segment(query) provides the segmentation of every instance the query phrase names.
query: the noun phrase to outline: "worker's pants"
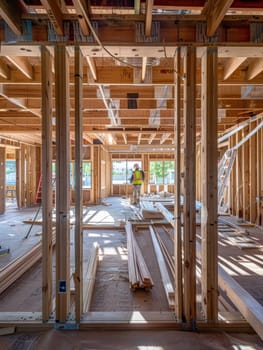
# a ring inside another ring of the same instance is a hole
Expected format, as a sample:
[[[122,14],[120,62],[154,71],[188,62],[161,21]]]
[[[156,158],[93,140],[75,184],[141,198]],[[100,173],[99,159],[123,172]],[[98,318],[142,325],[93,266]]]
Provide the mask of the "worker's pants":
[[[134,203],[139,204],[140,200],[141,186],[141,184],[137,184],[133,185],[133,197]]]

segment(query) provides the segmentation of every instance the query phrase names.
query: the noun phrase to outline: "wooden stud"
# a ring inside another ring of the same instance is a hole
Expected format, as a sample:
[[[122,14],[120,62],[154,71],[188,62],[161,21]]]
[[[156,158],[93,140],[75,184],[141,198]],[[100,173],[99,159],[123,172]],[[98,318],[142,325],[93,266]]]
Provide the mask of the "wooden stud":
[[[56,45],[55,50],[55,88],[56,110],[56,194],[57,198],[56,203],[56,287],[56,320],[59,322],[65,322],[68,318],[70,299],[70,255],[69,204],[69,190],[70,184],[69,175],[70,169],[69,165],[70,159],[70,145],[69,122],[69,58],[65,46]]]
[[[101,172],[101,168],[100,164],[101,160],[101,150],[99,145],[94,145],[93,148],[93,170],[92,174],[93,174],[92,178],[93,188],[93,202],[95,203],[99,203],[101,195],[100,192],[100,186]]]
[[[242,162],[243,161],[242,154],[242,149],[240,146],[237,150],[236,157],[236,189],[235,193],[236,201],[236,212],[237,217],[242,217],[243,215],[243,181]],[[242,131],[240,131],[236,133],[236,144],[241,140],[242,136]]]
[[[21,200],[21,179],[22,181],[21,172],[21,149],[16,149],[16,193],[17,207],[20,209],[22,207]]]
[[[196,247],[196,232],[195,187],[195,169],[196,121],[195,96],[196,90],[196,49],[192,47],[185,48],[184,67],[185,71],[184,88],[184,123],[185,127],[184,142],[184,240],[183,244],[184,256],[184,270],[183,274],[184,284],[183,307],[183,312],[185,320],[192,325],[195,323],[196,315],[196,259],[196,255],[195,251]]]
[[[41,199],[42,203],[43,230],[42,241],[42,290],[42,315],[43,321],[48,321],[52,309],[52,229],[52,201],[53,197],[52,192],[53,192],[52,185],[52,68],[52,57],[49,51],[46,47],[42,46],[41,49],[42,86],[42,195]]]
[[[259,225],[263,225],[263,128],[262,128],[258,131],[257,136],[257,161],[256,159],[257,165],[257,216],[256,223]]]
[[[248,142],[249,144],[249,184],[250,188],[249,193],[249,221],[253,223],[257,222],[256,221],[257,215],[256,209],[257,211],[256,200],[257,178],[256,162],[257,150],[257,143],[256,145],[257,138],[256,134],[255,134],[250,137],[250,138]],[[249,124],[249,130],[251,131],[256,127],[257,123],[254,122]]]
[[[150,36],[151,34],[152,22],[152,18],[153,2],[155,1],[151,0],[146,0],[146,4],[145,19],[145,34],[146,36]]]
[[[26,178],[25,174],[26,164],[26,147],[23,143],[21,146],[21,207],[25,207],[26,205]]]
[[[82,162],[83,158],[82,139],[82,128],[83,124],[82,113],[82,106],[83,62],[83,57],[79,47],[75,47],[75,288],[76,292],[75,305],[75,314],[76,320],[79,324],[83,309],[83,230],[82,226],[83,216],[83,205],[82,182]]]
[[[230,176],[230,187],[229,194],[230,198],[229,203],[230,201],[231,214],[235,216],[237,215],[236,206],[236,195],[235,197],[236,189],[236,160],[235,158],[234,162]],[[235,146],[235,138],[236,137],[232,136],[230,138],[230,146],[231,148]]]
[[[0,214],[3,214],[5,211],[6,193],[5,178],[6,159],[6,151],[5,147],[0,147]]]
[[[174,215],[175,220],[174,229],[174,250],[175,262],[174,266],[175,282],[175,313],[178,321],[182,321],[183,313],[182,314],[183,304],[183,296],[182,292],[183,288],[182,283],[182,253],[181,218],[181,205],[180,201],[181,187],[180,182],[181,184],[181,119],[180,106],[181,92],[180,94],[181,78],[180,72],[181,66],[181,49],[177,47],[177,49],[174,61],[175,70],[174,83],[174,96],[175,112],[174,117],[175,133],[174,131],[175,139],[175,173],[174,194],[175,198]]]
[[[243,219],[245,220],[249,220],[249,212],[250,214],[249,205],[250,207],[249,200],[250,196],[249,181],[249,144],[250,143],[246,142],[241,146],[242,148],[242,170],[243,188]],[[249,131],[249,127],[247,125],[242,131],[242,138],[243,138],[247,135]]]
[[[218,257],[217,214],[217,158],[217,67],[217,48],[208,47],[204,49],[203,57],[201,57],[202,65],[202,106],[201,129],[201,168],[202,190],[201,228],[202,248],[202,267],[202,304],[205,317],[208,322],[217,321],[218,317],[218,266],[217,261]]]
[[[2,0],[0,3],[0,14],[1,16],[6,22],[12,30],[16,35],[20,35],[22,34],[21,25],[21,14],[19,8],[19,7],[15,1],[16,0]]]

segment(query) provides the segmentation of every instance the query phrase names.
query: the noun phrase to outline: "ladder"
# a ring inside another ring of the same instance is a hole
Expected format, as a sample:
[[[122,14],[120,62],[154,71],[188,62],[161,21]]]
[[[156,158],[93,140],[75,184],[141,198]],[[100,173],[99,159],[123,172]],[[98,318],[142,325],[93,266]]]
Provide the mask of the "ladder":
[[[41,199],[42,187],[42,172],[39,179],[39,180],[37,189],[35,199],[35,204],[37,204],[41,203]]]
[[[42,198],[42,182],[43,180],[42,173],[41,173],[38,184],[35,198],[35,204],[41,204]],[[55,185],[56,181],[56,177],[53,177],[52,180],[52,188]],[[53,203],[55,203],[55,194],[53,190]]]
[[[219,213],[226,212],[227,208],[225,204],[225,194],[229,180],[230,176],[236,156],[237,150],[236,148],[231,148],[226,151],[223,156],[218,165],[218,211]]]
[[[227,150],[224,154],[218,165],[218,213],[223,213],[227,212],[228,208],[227,204],[225,200],[225,193],[227,189],[229,182],[230,175],[232,170],[238,148],[242,146],[246,142],[258,131],[263,127],[263,119],[260,123],[232,148]]]

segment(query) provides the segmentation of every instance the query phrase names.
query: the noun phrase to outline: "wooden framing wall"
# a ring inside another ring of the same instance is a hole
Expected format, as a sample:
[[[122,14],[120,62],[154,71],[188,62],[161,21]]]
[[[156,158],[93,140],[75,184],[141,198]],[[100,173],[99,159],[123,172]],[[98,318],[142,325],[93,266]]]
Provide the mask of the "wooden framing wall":
[[[195,189],[195,179],[196,139],[195,97],[196,91],[196,49],[193,47],[186,47],[184,55],[184,123],[185,127],[184,134],[184,217],[183,266],[183,278],[184,282],[183,299],[183,314],[185,321],[193,325],[196,319],[196,238],[196,234]]]
[[[52,251],[53,253],[52,244],[52,210],[53,200],[52,177],[52,98],[52,55],[46,47],[42,46],[41,50],[42,72],[42,199],[41,197],[42,205],[43,229],[42,238],[42,307],[42,317],[43,321],[47,321],[49,318],[52,311]]]
[[[181,94],[180,88],[181,84],[181,50],[182,49],[178,48],[175,55],[174,64],[175,71],[174,82],[174,93],[175,109],[174,113],[175,137],[175,152],[174,156],[175,160],[175,175],[174,198],[175,196],[174,205],[174,216],[175,220],[174,229],[174,252],[175,262],[174,266],[175,276],[175,313],[178,321],[182,322],[183,316],[183,292],[182,269],[182,246],[181,223],[181,153],[181,110],[180,106]]]
[[[175,270],[176,303],[175,310],[178,321],[185,321],[193,326],[196,320],[196,290],[195,261],[196,229],[195,225],[196,173],[201,177],[203,183],[200,189],[203,206],[201,227],[202,239],[202,299],[206,320],[210,322],[216,322],[218,313],[217,256],[217,103],[217,83],[216,79],[217,57],[217,49],[208,47],[204,49],[202,59],[202,115],[201,138],[201,167],[196,171],[197,154],[196,149],[195,106],[195,84],[196,50],[192,47],[186,47],[184,59],[184,122],[185,126],[184,143],[184,158],[181,157],[180,95],[180,62],[181,54],[179,49],[176,53],[175,70],[174,99],[177,103],[175,107],[175,171],[176,175],[175,198],[175,245],[174,250],[176,259]],[[56,255],[56,321],[64,323],[68,319],[70,294],[69,281],[70,274],[69,231],[69,164],[70,160],[68,68],[68,57],[66,49],[58,45],[55,49],[56,99],[56,155],[57,177],[56,238],[57,242]],[[47,48],[42,47],[42,111],[43,115],[42,146],[43,195],[42,200],[43,214],[43,306],[42,313],[43,321],[47,321],[52,310],[52,161],[52,68],[52,58]],[[232,176],[230,198],[233,212],[247,220],[261,224],[263,220],[263,154],[263,128],[238,150],[235,166]],[[80,49],[76,46],[75,53],[75,172],[76,176],[75,187],[76,222],[75,231],[75,253],[76,321],[80,322],[83,309],[83,272],[82,268],[83,258],[82,206],[83,202],[82,181],[82,98],[83,60]],[[34,146],[23,145],[16,151],[17,171],[19,182],[17,189],[18,202],[20,207],[32,204],[39,170],[36,156],[38,151]],[[108,193],[109,183],[107,173],[111,170],[109,153],[100,145],[92,145],[93,180],[92,185],[92,202],[96,204]],[[4,176],[5,148],[0,146],[0,185],[1,211],[3,207],[5,192]],[[184,169],[184,238],[181,242],[181,217],[180,212],[181,174]],[[158,155],[140,154],[146,175],[145,192],[149,181],[149,160],[158,159]],[[241,140],[259,122],[252,122],[250,126],[239,132],[230,141],[230,147]]]
[[[70,150],[69,117],[69,59],[66,47],[57,45],[55,48],[55,87],[56,109],[56,199],[56,287],[56,320],[59,322],[66,322],[69,313],[70,299],[70,252],[69,210],[69,192],[70,182],[69,178]]]
[[[217,48],[209,47],[204,49],[201,59],[202,63],[202,84],[201,99],[202,103],[201,134],[201,165],[202,193],[201,198],[202,202],[201,217],[201,229],[202,251],[201,265],[202,293],[202,302],[205,319],[209,322],[216,322],[218,318],[218,256],[217,213],[218,209],[217,202]]]
[[[82,170],[83,150],[82,146],[83,134],[82,97],[83,71],[83,57],[79,47],[75,47],[75,272],[74,276],[75,286],[75,314],[76,320],[79,324],[83,310],[83,236],[83,230],[82,226],[83,222],[83,206],[82,183]]]
[[[263,175],[262,166],[262,127],[254,133],[248,140],[239,147],[238,146],[236,157],[230,179],[229,193],[230,213],[235,216],[244,220],[262,225],[262,173]],[[244,127],[243,130],[237,131],[234,135],[230,137],[229,143],[229,147],[233,147],[239,143],[262,122],[261,118],[250,122],[248,126]]]

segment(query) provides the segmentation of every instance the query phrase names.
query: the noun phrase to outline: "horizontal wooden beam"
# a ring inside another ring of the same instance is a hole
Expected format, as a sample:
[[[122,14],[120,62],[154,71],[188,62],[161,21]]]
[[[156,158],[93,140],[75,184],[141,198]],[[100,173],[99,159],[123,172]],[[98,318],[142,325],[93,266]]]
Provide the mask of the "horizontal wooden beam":
[[[22,34],[21,25],[21,12],[18,6],[17,7],[17,2],[13,0],[1,0],[0,5],[0,14],[3,19],[4,19],[11,29],[15,34],[20,35]]]

